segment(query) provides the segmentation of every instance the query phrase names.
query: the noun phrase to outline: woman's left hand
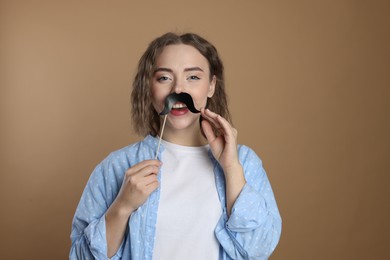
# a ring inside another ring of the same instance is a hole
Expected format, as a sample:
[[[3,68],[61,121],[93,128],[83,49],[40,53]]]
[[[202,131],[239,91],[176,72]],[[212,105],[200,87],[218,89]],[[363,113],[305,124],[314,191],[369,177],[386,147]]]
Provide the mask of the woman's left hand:
[[[227,201],[226,203],[228,216],[230,215],[233,205],[238,197],[246,182],[243,170],[238,158],[237,137],[238,131],[234,128],[233,128],[229,122],[221,116],[207,109],[201,109],[201,112],[204,119],[202,122],[202,129],[208,141],[214,157],[218,160],[224,171],[226,183],[226,195]],[[218,135],[215,134],[213,128],[217,129],[219,133]]]
[[[218,161],[221,165],[224,170],[227,170],[241,165],[238,158],[237,143],[237,138],[238,132],[226,119],[219,115],[213,112],[208,109],[201,109],[201,113],[204,120],[202,120],[202,128],[205,135],[209,143],[212,152],[214,156]],[[217,136],[212,128],[216,128],[219,133]]]

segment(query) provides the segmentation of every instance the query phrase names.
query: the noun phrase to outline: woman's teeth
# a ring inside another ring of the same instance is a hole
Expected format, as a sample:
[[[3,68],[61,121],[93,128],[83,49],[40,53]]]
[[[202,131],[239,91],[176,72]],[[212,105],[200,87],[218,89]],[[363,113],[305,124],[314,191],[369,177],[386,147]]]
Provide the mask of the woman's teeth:
[[[179,109],[187,107],[186,106],[186,105],[182,103],[180,103],[173,105],[173,107],[171,108],[175,109]]]

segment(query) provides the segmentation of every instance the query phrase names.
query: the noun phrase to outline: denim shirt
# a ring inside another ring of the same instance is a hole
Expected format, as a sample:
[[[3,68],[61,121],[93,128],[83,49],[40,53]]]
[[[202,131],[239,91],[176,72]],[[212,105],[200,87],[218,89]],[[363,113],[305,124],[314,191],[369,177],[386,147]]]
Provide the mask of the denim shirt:
[[[244,170],[246,183],[234,204],[229,217],[227,213],[225,190],[225,177],[222,169],[209,150],[209,156],[213,163],[217,190],[223,211],[214,232],[220,246],[219,259],[268,259],[274,250],[279,240],[281,233],[281,219],[270,183],[260,159],[253,150],[246,146],[238,145],[239,158]],[[148,135],[144,140],[133,144],[112,153],[95,168],[84,190],[74,216],[72,225],[71,238],[72,242],[69,259],[107,259],[107,248],[105,218],[105,213],[115,199],[121,187],[126,170],[139,162],[154,158],[158,143],[158,139]],[[111,259],[152,260],[160,193],[159,187],[152,193],[144,204],[131,214],[122,244],[117,252]],[[163,144],[157,157],[160,159],[164,149]]]

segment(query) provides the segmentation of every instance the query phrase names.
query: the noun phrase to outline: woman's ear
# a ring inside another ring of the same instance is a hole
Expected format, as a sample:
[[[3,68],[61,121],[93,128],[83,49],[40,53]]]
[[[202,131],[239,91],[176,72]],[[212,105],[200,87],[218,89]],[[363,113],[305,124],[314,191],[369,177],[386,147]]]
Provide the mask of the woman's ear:
[[[210,98],[214,95],[216,83],[217,79],[215,75],[213,75],[212,80],[210,82],[208,94],[207,96]]]

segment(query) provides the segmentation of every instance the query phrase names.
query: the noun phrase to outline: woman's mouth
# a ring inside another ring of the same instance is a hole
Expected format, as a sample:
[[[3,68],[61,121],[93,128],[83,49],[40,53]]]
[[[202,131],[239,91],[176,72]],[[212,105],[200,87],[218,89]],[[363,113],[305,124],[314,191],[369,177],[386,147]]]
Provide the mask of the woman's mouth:
[[[167,96],[165,100],[164,109],[158,114],[163,115],[169,114],[168,113],[172,110],[179,111],[183,111],[187,112],[188,110],[192,112],[193,113],[200,113],[200,111],[195,108],[194,103],[192,97],[187,93],[184,92],[180,93],[172,93]]]
[[[172,109],[175,109],[180,110],[184,108],[188,108],[187,107],[184,103],[177,103],[173,105]]]
[[[170,113],[175,116],[178,116],[186,114],[189,111],[187,107],[184,103],[177,103],[173,105],[171,110]]]

